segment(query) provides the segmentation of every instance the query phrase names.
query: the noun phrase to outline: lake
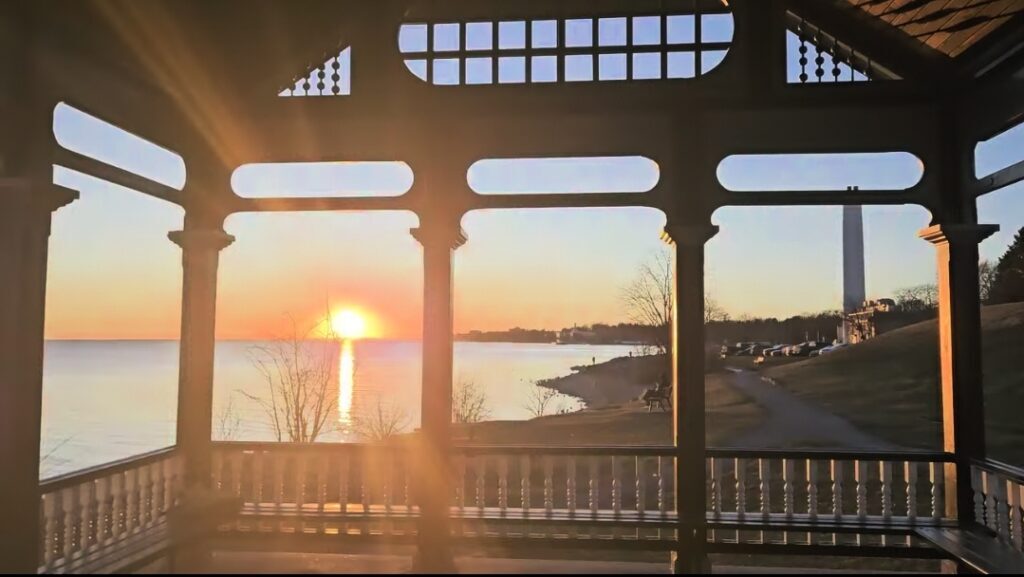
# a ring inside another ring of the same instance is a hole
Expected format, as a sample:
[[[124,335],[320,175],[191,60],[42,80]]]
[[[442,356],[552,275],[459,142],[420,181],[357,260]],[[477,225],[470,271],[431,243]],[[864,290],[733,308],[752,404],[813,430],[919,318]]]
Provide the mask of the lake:
[[[42,478],[46,478],[173,445],[177,403],[178,341],[47,341],[45,348],[43,416]],[[421,342],[417,341],[362,340],[344,343],[316,343],[309,348],[331,364],[332,420],[319,440],[339,442],[360,441],[354,422],[379,407],[400,417],[406,431],[420,426]],[[615,345],[573,345],[457,342],[455,346],[455,382],[470,381],[486,394],[490,420],[518,420],[532,418],[527,403],[537,380],[570,374],[571,367],[628,355],[632,347]],[[269,399],[269,386],[254,362],[270,343],[223,341],[217,343],[214,400],[214,438],[265,441],[276,440],[269,418],[258,399]],[[563,397],[553,400],[549,411],[576,410],[583,406],[578,399]]]

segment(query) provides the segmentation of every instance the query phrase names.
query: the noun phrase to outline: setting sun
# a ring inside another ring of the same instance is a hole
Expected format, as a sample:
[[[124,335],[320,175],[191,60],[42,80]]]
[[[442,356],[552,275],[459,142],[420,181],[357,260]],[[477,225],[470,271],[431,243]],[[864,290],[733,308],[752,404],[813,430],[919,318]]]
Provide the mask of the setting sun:
[[[332,329],[335,335],[344,339],[356,339],[364,337],[366,333],[366,322],[362,315],[354,310],[347,309],[335,312],[332,316],[331,321]]]

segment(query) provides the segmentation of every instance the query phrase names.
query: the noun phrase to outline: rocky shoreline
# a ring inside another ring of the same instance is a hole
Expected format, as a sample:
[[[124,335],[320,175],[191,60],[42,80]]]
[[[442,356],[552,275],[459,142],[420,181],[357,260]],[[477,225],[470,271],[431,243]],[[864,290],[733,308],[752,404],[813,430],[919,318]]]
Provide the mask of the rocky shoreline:
[[[573,374],[538,381],[536,384],[582,400],[588,409],[599,409],[611,406],[620,405],[639,399],[646,390],[653,387],[661,374],[669,369],[668,358],[665,354],[633,357],[618,357],[600,364],[573,367]]]

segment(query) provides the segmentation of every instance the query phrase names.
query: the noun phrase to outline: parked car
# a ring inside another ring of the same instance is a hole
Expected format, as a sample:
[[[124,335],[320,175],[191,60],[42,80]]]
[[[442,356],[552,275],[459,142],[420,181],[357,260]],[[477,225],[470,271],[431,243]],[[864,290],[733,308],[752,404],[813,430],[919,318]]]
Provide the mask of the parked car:
[[[819,356],[822,355],[828,354],[841,349],[849,346],[849,343],[836,343],[834,344],[823,348],[819,351]]]
[[[766,351],[765,356],[769,357],[784,356],[786,350],[790,345],[785,344],[781,344],[773,347]]]

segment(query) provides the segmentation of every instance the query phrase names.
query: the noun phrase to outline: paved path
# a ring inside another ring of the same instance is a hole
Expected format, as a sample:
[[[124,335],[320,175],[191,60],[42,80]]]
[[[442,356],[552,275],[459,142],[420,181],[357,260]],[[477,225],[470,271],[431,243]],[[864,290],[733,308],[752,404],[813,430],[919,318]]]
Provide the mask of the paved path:
[[[848,421],[796,396],[783,388],[762,379],[758,373],[738,369],[728,368],[732,375],[726,382],[740,392],[748,396],[767,411],[767,418],[762,425],[734,439],[735,446],[746,448],[773,448],[824,447],[863,450],[895,450],[899,447],[860,430]]]

